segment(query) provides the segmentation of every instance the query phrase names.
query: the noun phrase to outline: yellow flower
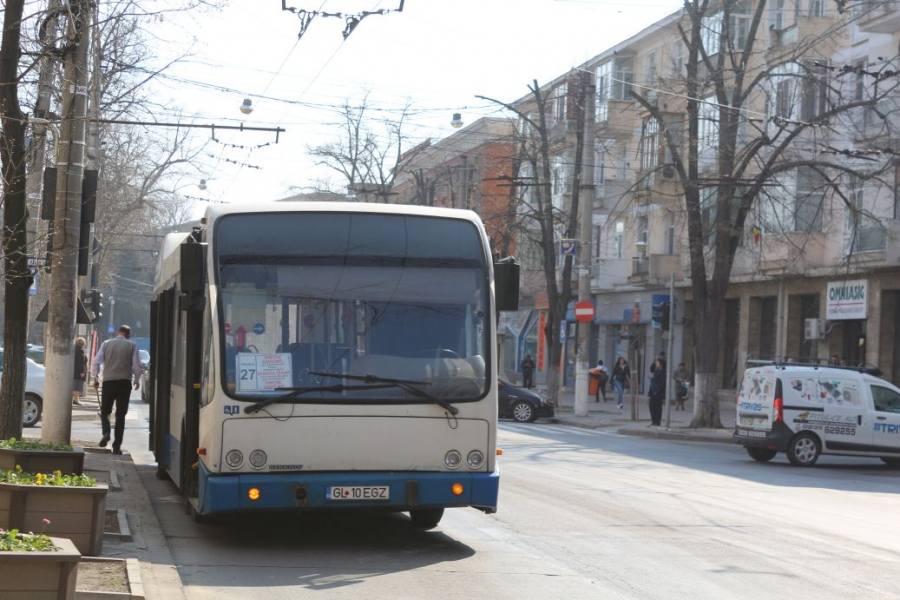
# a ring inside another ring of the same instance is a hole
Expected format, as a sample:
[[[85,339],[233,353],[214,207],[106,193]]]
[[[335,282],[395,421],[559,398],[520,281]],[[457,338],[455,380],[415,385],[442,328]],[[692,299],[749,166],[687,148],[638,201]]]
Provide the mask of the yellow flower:
[[[54,473],[55,476],[57,477],[61,477],[62,475],[61,471],[60,470],[56,470]]]
[[[17,472],[22,472],[22,469],[21,465],[17,464],[15,468]]]

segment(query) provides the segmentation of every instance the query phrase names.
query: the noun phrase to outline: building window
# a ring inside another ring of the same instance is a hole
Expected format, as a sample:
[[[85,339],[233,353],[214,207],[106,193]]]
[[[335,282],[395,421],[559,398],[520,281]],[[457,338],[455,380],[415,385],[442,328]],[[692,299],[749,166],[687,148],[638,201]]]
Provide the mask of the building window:
[[[656,86],[657,80],[657,68],[656,53],[651,51],[646,57],[646,64],[645,85],[652,87]]]
[[[717,195],[718,189],[715,187],[707,187],[700,190],[701,220],[704,240],[708,244],[714,244],[716,232],[715,230],[717,207]]]
[[[857,102],[863,101],[865,98],[865,78],[864,69],[865,71],[867,61],[865,59],[857,61],[854,65],[856,74],[855,81],[853,100]]]
[[[866,183],[862,178],[851,176],[848,194],[851,208],[849,208],[850,216],[847,223],[850,228],[851,253],[884,250],[886,243],[886,232],[877,219],[872,216],[870,207],[866,207]]]
[[[653,181],[653,172],[657,167],[659,160],[660,139],[659,136],[659,123],[655,118],[651,118],[643,122],[641,144],[641,161],[642,183],[643,187],[648,187],[652,185]]]
[[[824,198],[827,181],[814,169],[807,167],[801,167],[797,173],[797,179],[796,200],[794,209],[794,231],[809,233],[822,231]]]
[[[809,0],[809,9],[808,13],[809,17],[821,17],[825,16],[825,0]]]
[[[566,117],[567,89],[567,84],[563,83],[554,89],[554,115],[557,121],[563,121]]]
[[[630,101],[633,99],[631,93],[634,80],[634,62],[633,57],[620,57],[615,59],[614,64],[614,75],[611,90],[611,100]]]
[[[623,259],[624,247],[624,235],[625,227],[623,221],[617,221],[615,224],[613,252],[615,259]]]
[[[665,254],[671,255],[675,255],[675,238],[676,234],[675,219],[675,215],[671,212],[666,215]]]
[[[717,12],[709,16],[703,17],[701,25],[701,41],[707,55],[711,56],[718,53],[723,20],[723,16],[721,12]]]
[[[684,69],[684,46],[681,40],[675,42],[675,44],[672,50],[672,66],[673,72],[672,74],[674,78],[679,78],[683,75]]]
[[[893,190],[894,188],[893,218],[896,220],[900,220],[900,161],[895,162],[894,177],[894,183]]]
[[[612,62],[608,61],[598,67],[596,72],[597,82],[596,86],[597,90],[596,113],[596,119],[599,124],[608,121],[608,102],[610,98],[611,74]]]
[[[804,70],[804,76],[802,81],[801,102],[801,120],[808,121],[826,112],[827,94],[827,67],[823,65],[810,63],[803,66]]]
[[[698,134],[698,140],[699,144],[698,151],[701,165],[708,166],[715,162],[719,141],[719,108],[716,102],[716,98],[712,95],[699,105]]]

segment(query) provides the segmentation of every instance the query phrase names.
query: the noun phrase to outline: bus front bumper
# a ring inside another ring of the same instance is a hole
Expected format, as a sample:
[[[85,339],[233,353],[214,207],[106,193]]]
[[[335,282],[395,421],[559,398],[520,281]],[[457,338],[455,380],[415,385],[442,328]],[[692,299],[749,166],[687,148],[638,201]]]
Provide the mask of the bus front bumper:
[[[406,472],[272,473],[221,475],[208,472],[200,462],[200,513],[206,515],[238,511],[297,510],[360,508],[403,511],[420,508],[461,507],[475,507],[490,514],[496,511],[499,487],[499,472]],[[364,500],[329,500],[329,490],[337,486],[344,488],[375,488],[388,487],[387,498]]]

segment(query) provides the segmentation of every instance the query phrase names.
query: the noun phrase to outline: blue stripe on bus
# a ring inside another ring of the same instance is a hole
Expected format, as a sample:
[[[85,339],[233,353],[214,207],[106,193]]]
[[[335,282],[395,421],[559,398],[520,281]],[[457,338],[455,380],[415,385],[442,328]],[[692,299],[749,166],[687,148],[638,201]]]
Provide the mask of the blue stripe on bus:
[[[487,473],[384,472],[274,473],[219,475],[210,473],[200,461],[200,512],[205,515],[239,510],[286,510],[352,507],[366,508],[386,507],[404,510],[410,508],[407,498],[408,482],[416,482],[419,490],[417,507],[464,507],[469,506],[496,511],[499,486],[499,472]],[[326,501],[326,487],[335,486],[372,486],[389,485],[391,498],[387,501]],[[306,485],[307,501],[301,505],[297,498],[297,489]],[[465,491],[458,497],[451,492],[453,483],[462,483]],[[254,501],[249,499],[248,492],[252,487],[259,490],[259,498]]]

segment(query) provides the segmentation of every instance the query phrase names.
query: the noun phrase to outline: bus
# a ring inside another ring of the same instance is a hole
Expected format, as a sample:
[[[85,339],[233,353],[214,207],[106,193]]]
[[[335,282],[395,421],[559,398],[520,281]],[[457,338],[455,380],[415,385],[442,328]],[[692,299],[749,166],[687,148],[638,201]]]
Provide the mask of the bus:
[[[169,234],[163,242],[151,310],[150,441],[160,478],[170,478],[181,491],[191,515],[198,520],[230,512],[359,508],[409,512],[413,525],[427,529],[437,525],[447,507],[473,507],[489,514],[497,510],[499,483],[496,438],[498,412],[497,311],[517,309],[519,269],[512,257],[494,262],[483,224],[474,211],[360,203],[276,202],[246,206],[212,206],[191,233]]]

